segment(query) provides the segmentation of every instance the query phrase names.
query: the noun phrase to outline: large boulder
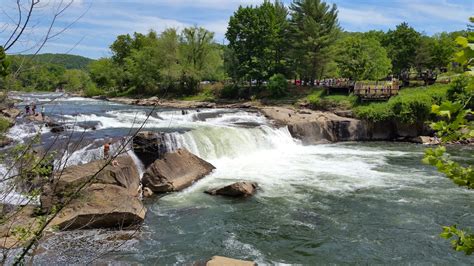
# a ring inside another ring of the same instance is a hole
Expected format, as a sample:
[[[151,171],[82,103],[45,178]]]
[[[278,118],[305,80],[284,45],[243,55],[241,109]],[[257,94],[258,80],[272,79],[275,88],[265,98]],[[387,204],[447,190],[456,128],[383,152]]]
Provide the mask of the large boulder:
[[[253,195],[257,192],[258,184],[254,182],[238,182],[221,188],[207,190],[207,191],[204,192],[211,195],[219,195],[233,197],[248,197]]]
[[[148,167],[158,159],[162,158],[162,157],[167,151],[166,143],[165,142],[164,133],[158,133],[147,131],[138,132],[133,139],[133,149],[138,158],[140,159],[146,168]]]
[[[104,167],[106,161],[102,160],[83,165],[70,167],[57,174],[51,183],[44,187],[40,199],[42,212],[47,213],[59,206],[65,206],[53,221],[52,224],[64,230],[81,228],[118,228],[129,227],[141,223],[144,219],[146,210],[141,201],[140,176],[132,158],[128,156],[117,157],[115,164]],[[80,192],[76,193],[81,186]]]
[[[34,235],[26,234],[24,235],[16,231],[20,228],[28,229],[30,233],[38,229],[41,225],[39,221],[35,215],[35,206],[3,206],[2,217],[1,215],[3,221],[0,225],[0,249],[5,249],[18,248],[31,239]]]
[[[163,193],[179,191],[192,185],[196,181],[211,173],[215,168],[214,166],[186,150],[180,149],[179,150],[165,154],[162,159],[157,160],[148,168],[143,177],[142,182],[144,186],[149,188],[156,193]]]

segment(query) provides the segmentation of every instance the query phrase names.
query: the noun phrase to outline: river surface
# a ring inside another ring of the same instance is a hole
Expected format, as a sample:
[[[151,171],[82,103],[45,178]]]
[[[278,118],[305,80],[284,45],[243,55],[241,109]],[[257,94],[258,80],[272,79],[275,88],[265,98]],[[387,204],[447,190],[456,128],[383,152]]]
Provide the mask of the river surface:
[[[473,226],[474,192],[459,188],[432,168],[421,163],[425,147],[420,145],[382,142],[362,143],[344,143],[324,145],[304,146],[290,136],[287,128],[276,128],[260,114],[243,110],[190,110],[185,115],[179,110],[129,106],[90,99],[62,97],[57,94],[37,95],[30,94],[17,96],[26,102],[34,100],[45,105],[47,115],[68,124],[68,131],[59,138],[71,138],[89,143],[74,153],[68,165],[85,163],[101,157],[99,140],[128,136],[145,121],[148,113],[153,111],[144,128],[150,130],[170,132],[169,145],[175,148],[183,147],[217,166],[215,171],[185,191],[145,201],[148,211],[144,226],[134,240],[100,256],[101,262],[144,264],[189,264],[219,255],[256,261],[261,264],[474,264],[474,258],[452,251],[449,242],[438,237],[442,226],[456,223],[463,226]],[[37,263],[85,263],[103,250],[97,242],[97,234],[92,231],[65,233],[61,241],[84,242],[75,244],[45,244],[55,253],[45,258],[38,257]],[[241,180],[257,181],[262,189],[252,198],[241,200],[204,195],[204,190]],[[52,142],[58,137],[37,125],[18,123],[8,134],[17,140],[23,141],[41,130],[43,142]],[[455,159],[467,164],[474,163],[473,149],[457,148],[450,151]]]

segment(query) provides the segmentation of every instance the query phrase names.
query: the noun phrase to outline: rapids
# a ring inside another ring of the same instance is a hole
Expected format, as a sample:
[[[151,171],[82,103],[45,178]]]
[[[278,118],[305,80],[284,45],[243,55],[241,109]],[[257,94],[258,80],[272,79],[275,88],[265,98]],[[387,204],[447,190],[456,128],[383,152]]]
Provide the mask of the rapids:
[[[217,169],[209,176],[182,192],[146,201],[148,212],[144,226],[136,240],[101,257],[101,261],[110,263],[169,264],[195,263],[216,255],[252,260],[264,264],[473,264],[473,259],[451,250],[448,242],[438,237],[443,225],[457,223],[463,226],[473,226],[474,192],[457,187],[430,167],[421,164],[424,147],[420,145],[382,142],[364,143],[347,143],[307,146],[292,138],[287,128],[277,128],[259,113],[240,110],[189,110],[185,114],[180,110],[130,106],[76,97],[71,98],[56,94],[36,95],[16,95],[26,102],[36,100],[46,105],[46,114],[67,124],[67,131],[61,137],[85,142],[80,148],[68,152],[66,166],[86,163],[101,157],[101,143],[109,139],[126,139],[144,123],[148,113],[153,112],[142,128],[167,133],[166,142],[169,149],[185,148],[215,165]],[[44,245],[47,254],[37,258],[38,263],[51,261],[77,263],[84,263],[104,250],[97,243],[98,237],[89,232],[64,234],[53,243],[48,239]],[[204,195],[203,190],[240,180],[257,181],[262,188],[255,197],[244,201]],[[21,121],[8,134],[19,141],[23,141],[40,131],[43,143],[53,143],[57,138],[42,127]],[[474,152],[470,149],[456,149],[450,152],[466,163],[472,163]],[[73,241],[80,238],[77,245],[60,245],[61,241]],[[0,173],[5,170],[5,166],[0,166]],[[59,158],[58,165],[65,161]]]

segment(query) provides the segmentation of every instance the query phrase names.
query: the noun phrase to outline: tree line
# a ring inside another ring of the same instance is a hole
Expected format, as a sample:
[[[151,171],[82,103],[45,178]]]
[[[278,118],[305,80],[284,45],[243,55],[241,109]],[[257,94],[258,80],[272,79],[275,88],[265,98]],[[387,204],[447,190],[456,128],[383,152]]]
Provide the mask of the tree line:
[[[146,34],[139,33],[120,35],[110,46],[111,56],[91,62],[85,71],[60,68],[51,63],[30,62],[31,71],[21,71],[18,58],[11,56],[10,74],[2,81],[3,87],[11,89],[29,88],[40,90],[52,90],[60,87],[70,91],[84,90],[88,95],[105,94],[113,96],[130,95],[157,95],[170,97],[192,95],[198,92],[202,81],[224,81],[233,85],[222,89],[221,96],[236,97],[242,96],[238,90],[243,87],[265,87],[276,88],[269,93],[282,96],[286,79],[302,80],[306,84],[314,85],[314,80],[341,77],[353,80],[378,80],[393,76],[398,77],[405,71],[414,71],[420,73],[427,70],[451,71],[463,71],[463,66],[451,64],[453,56],[459,49],[455,41],[458,36],[467,36],[467,31],[444,33],[428,36],[403,23],[388,31],[346,32],[339,26],[337,6],[318,0],[294,0],[288,7],[278,0],[273,2],[268,1],[256,6],[240,6],[230,18],[226,35],[229,44],[223,45],[214,42],[214,33],[197,26],[185,28],[181,31],[171,28],[159,33],[151,31]]]

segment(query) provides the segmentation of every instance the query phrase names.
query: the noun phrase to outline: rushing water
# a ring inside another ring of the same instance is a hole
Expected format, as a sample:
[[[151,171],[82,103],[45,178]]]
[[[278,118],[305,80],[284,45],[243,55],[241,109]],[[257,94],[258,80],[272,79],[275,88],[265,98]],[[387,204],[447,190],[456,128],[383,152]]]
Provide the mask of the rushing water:
[[[150,130],[169,132],[168,143],[171,148],[184,147],[215,165],[217,169],[209,176],[182,192],[147,200],[148,213],[141,233],[133,243],[102,256],[102,261],[150,264],[194,263],[216,255],[252,260],[265,264],[353,264],[473,264],[474,260],[450,249],[449,242],[439,238],[442,225],[457,223],[464,226],[473,226],[474,192],[457,187],[430,167],[420,164],[425,146],[395,143],[347,143],[311,146],[304,146],[292,138],[286,128],[275,128],[260,114],[239,110],[191,110],[183,116],[181,110],[160,109],[154,111],[144,127]],[[151,108],[135,107],[80,98],[69,98],[56,95],[30,95],[28,100],[37,99],[46,103],[47,114],[68,124],[69,133],[75,130],[84,140],[90,142],[74,154],[70,164],[86,163],[98,156],[101,150],[95,139],[120,138],[130,135],[145,119]],[[202,192],[207,189],[240,180],[257,181],[262,188],[254,198],[242,200],[208,196]],[[88,257],[94,257],[94,250],[84,251],[76,246],[68,244],[54,246],[63,262],[87,262]],[[19,124],[9,134],[19,140],[41,129],[44,141],[52,141],[54,136],[38,126]],[[466,148],[451,151],[454,156],[465,163],[473,163],[473,151]],[[90,244],[98,236],[85,232],[81,236]],[[79,238],[76,231],[67,241]],[[46,98],[60,97],[50,103]]]

